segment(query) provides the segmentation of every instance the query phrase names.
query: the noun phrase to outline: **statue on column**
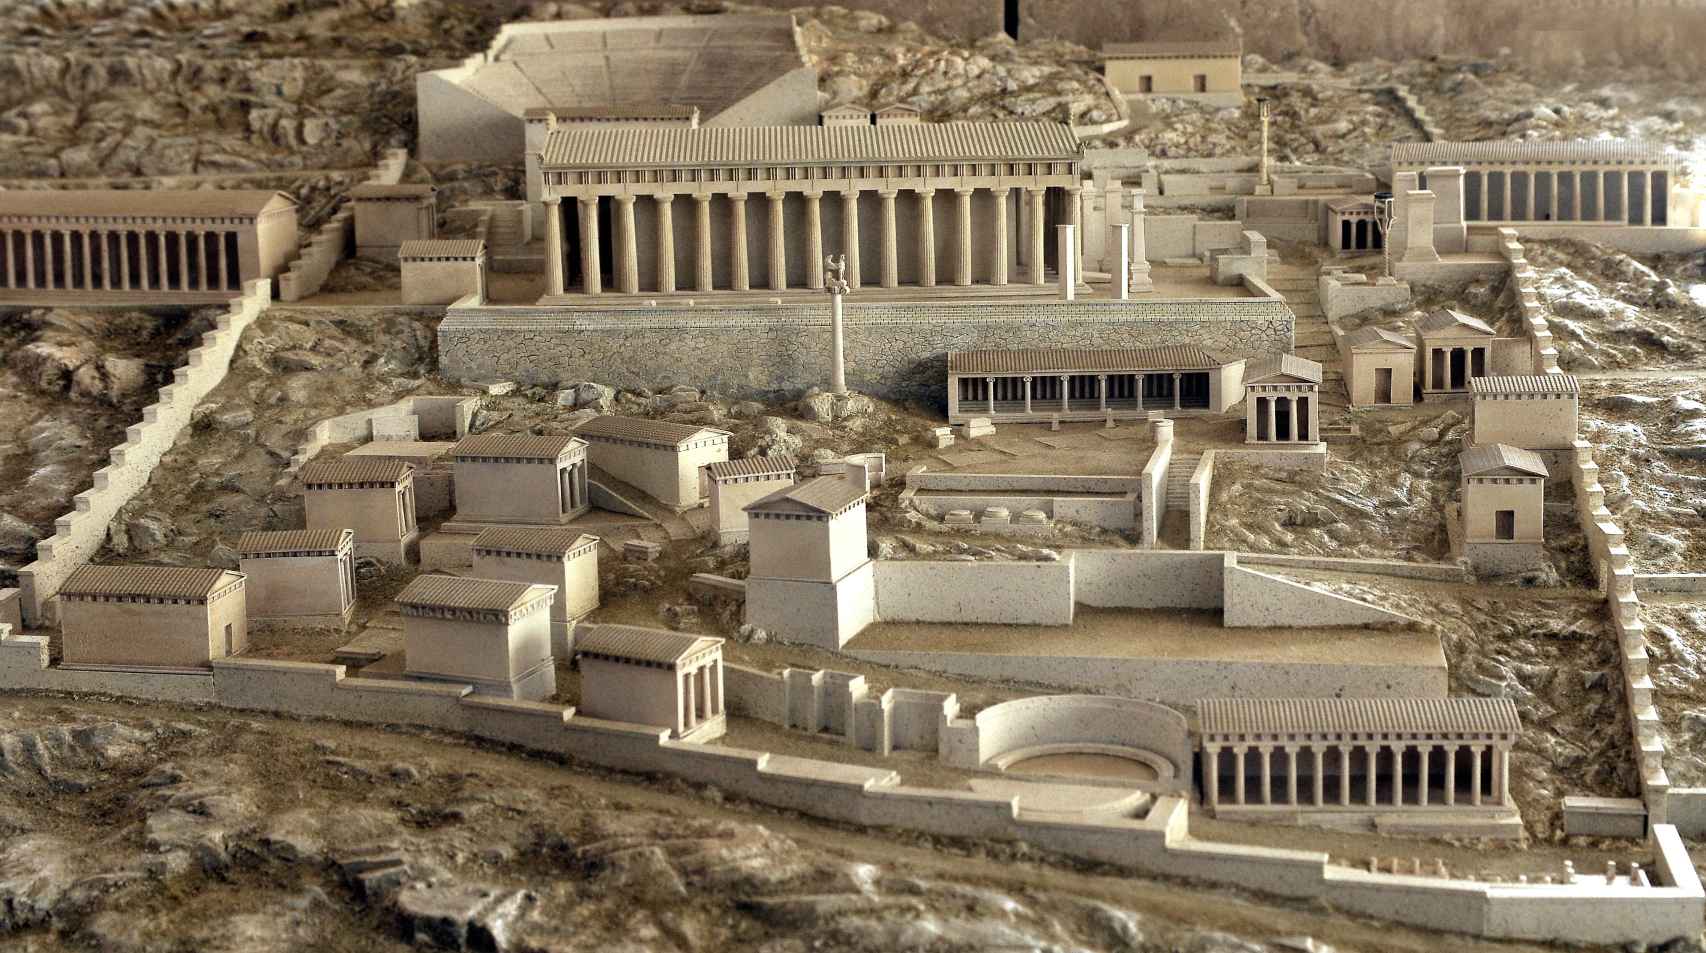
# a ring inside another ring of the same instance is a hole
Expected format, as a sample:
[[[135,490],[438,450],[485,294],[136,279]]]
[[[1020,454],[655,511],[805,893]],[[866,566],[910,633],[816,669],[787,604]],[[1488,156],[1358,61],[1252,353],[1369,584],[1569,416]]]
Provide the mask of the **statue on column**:
[[[849,293],[850,287],[846,277],[846,254],[827,256],[825,260],[825,289],[831,295],[832,308],[831,321],[832,343],[831,366],[831,392],[836,395],[845,395],[847,391],[845,379],[843,314],[843,296]]]

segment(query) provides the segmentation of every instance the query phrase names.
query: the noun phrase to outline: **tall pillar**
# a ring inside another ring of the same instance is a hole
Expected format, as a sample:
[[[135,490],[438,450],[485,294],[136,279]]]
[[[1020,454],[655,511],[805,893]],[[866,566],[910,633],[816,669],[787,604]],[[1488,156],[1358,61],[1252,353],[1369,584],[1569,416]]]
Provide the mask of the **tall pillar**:
[[[79,230],[79,239],[83,265],[83,272],[81,286],[84,290],[97,290],[94,280],[94,273],[92,265],[90,234],[87,230]]]
[[[121,230],[115,234],[116,239],[119,276],[119,288],[127,291],[131,289],[129,244],[129,231]]]
[[[1260,802],[1265,805],[1271,804],[1272,783],[1271,760],[1272,751],[1269,746],[1263,745],[1258,750],[1260,765],[1260,775],[1261,781]]]
[[[1313,805],[1317,807],[1325,807],[1324,773],[1325,749],[1320,744],[1311,744],[1311,748],[1313,756]]]
[[[174,232],[178,248],[180,291],[186,291],[190,290],[187,248],[187,236],[183,230]]]
[[[1131,227],[1129,223],[1119,223],[1114,226],[1113,277],[1116,287],[1116,297],[1120,300],[1130,299],[1131,251]]]
[[[543,204],[545,216],[545,273],[546,283],[545,294],[550,295],[562,295],[565,290],[563,235],[561,197],[554,196],[544,200]]]
[[[1103,374],[1096,377],[1098,398],[1099,402],[1099,411],[1106,413],[1108,405],[1107,375]]]
[[[858,200],[859,190],[850,188],[842,192],[842,252],[847,258],[846,279],[851,291],[860,288],[860,234],[858,208]]]
[[[1070,384],[1070,375],[1057,375],[1061,389],[1060,400],[1060,408],[1063,413],[1070,410],[1069,398]]]
[[[602,282],[599,243],[598,196],[584,196],[577,199],[577,205],[580,217],[580,237],[583,289],[584,294],[595,295],[602,293]]]
[[[749,291],[750,287],[746,213],[747,194],[743,193],[732,193],[728,196],[731,206],[730,261],[731,265],[731,287],[737,291]]]
[[[1366,805],[1371,807],[1376,805],[1378,780],[1379,745],[1363,745],[1365,755],[1366,777],[1365,800]]]
[[[34,256],[34,230],[26,230],[20,233],[23,240],[24,288],[31,289],[36,288],[35,279]]]
[[[991,376],[985,378],[987,389],[988,412],[992,415],[995,413],[995,377]]]
[[[632,295],[639,293],[637,237],[635,210],[636,196],[630,194],[616,195],[618,209],[617,234],[617,253],[619,272],[618,280],[620,293]]]
[[[1173,393],[1172,392],[1173,405],[1173,409],[1177,410],[1181,408],[1181,374],[1175,371],[1172,375]]]
[[[819,290],[824,289],[824,256],[822,232],[821,205],[822,193],[817,191],[805,192],[806,206],[807,256],[806,281],[808,289]]]
[[[696,290],[701,293],[707,293],[713,290],[713,268],[710,214],[710,194],[698,193],[693,196],[695,203],[695,254]]]
[[[1429,770],[1429,763],[1432,743],[1424,743],[1418,747],[1418,807],[1428,807],[1430,795]]]
[[[936,283],[936,253],[933,214],[933,198],[936,191],[930,187],[916,191],[919,199],[918,251],[919,259],[919,284],[923,287],[933,287]]]
[[[656,252],[657,260],[657,289],[659,294],[668,295],[675,293],[677,284],[673,216],[674,195],[665,193],[655,195],[657,242]]]
[[[1102,223],[1105,229],[1104,247],[1101,265],[1102,270],[1116,274],[1118,270],[1118,227],[1128,221],[1124,209],[1122,184],[1116,179],[1111,179],[1103,191],[1103,203],[1104,213]]]
[[[1241,806],[1246,803],[1245,760],[1246,747],[1242,745],[1234,746],[1234,804]]]
[[[1351,763],[1350,746],[1342,744],[1337,746],[1340,758],[1340,791],[1339,802],[1341,806],[1349,806],[1351,802]]]
[[[1067,200],[1066,205],[1066,224],[1072,226],[1074,238],[1073,251],[1073,267],[1075,282],[1082,273],[1082,249],[1083,189],[1080,185],[1066,188]]]
[[[1039,287],[1045,284],[1046,259],[1044,229],[1045,217],[1044,206],[1045,188],[1028,188],[1030,228],[1030,261],[1032,284]]]
[[[1144,199],[1145,192],[1142,188],[1131,190],[1131,275],[1129,283],[1130,290],[1137,293],[1152,292],[1154,288],[1150,273],[1150,266],[1147,260]]]
[[[1455,805],[1455,777],[1457,745],[1447,744],[1445,748],[1446,760],[1445,766],[1444,803],[1448,806]]]
[[[1287,804],[1294,807],[1298,805],[1298,783],[1297,760],[1299,750],[1298,746],[1293,745],[1285,747],[1286,756]]]
[[[1204,750],[1202,768],[1206,801],[1211,809],[1218,807],[1219,799],[1219,758],[1220,750],[1218,746],[1207,746]]]
[[[771,290],[780,292],[787,288],[784,210],[785,193],[780,192],[767,193],[768,209],[769,286]]]
[[[217,282],[219,290],[230,290],[230,285],[226,255],[226,245],[225,232],[214,232],[215,242],[215,259],[217,274]],[[559,272],[561,267],[561,261],[560,256],[558,260]]]
[[[1404,193],[1402,226],[1403,238],[1403,251],[1399,260],[1405,263],[1418,262],[1436,262],[1440,260],[1436,246],[1434,233],[1436,206],[1436,194],[1430,191],[1417,190]]]
[[[973,272],[972,235],[972,205],[973,189],[956,189],[956,207],[957,261],[955,284],[962,287],[971,285]]]
[[[1483,758],[1484,745],[1470,745],[1470,751],[1473,759],[1471,767],[1471,781],[1472,787],[1471,804],[1478,807],[1482,804]]]
[[[995,286],[1005,286],[1008,282],[1009,237],[1008,232],[1008,206],[1012,189],[1003,187],[992,191],[995,202],[994,231],[995,247],[991,273],[991,284]]]
[[[880,190],[879,194],[882,203],[881,224],[881,285],[886,288],[895,288],[898,284],[897,242],[895,201],[897,193],[893,190]]]
[[[1029,375],[1023,376],[1024,396],[1024,411],[1027,415],[1032,413],[1032,382],[1033,378]]]
[[[1030,267],[1031,251],[1029,241],[1032,213],[1030,204],[1021,196],[1017,203],[1016,230],[1017,240],[1014,251],[1016,263],[1021,270]]]

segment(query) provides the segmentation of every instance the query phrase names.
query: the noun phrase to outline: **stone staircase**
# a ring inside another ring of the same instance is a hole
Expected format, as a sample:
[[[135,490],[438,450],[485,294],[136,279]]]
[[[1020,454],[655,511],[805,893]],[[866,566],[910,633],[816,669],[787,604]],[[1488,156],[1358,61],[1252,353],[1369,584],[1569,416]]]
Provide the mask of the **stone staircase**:
[[[1295,351],[1298,355],[1321,363],[1325,370],[1324,391],[1328,390],[1327,383],[1340,380],[1338,353],[1319,301],[1316,270],[1313,266],[1282,266],[1270,268],[1268,283],[1283,295],[1296,316],[1295,335]]]
[[[1197,467],[1201,458],[1201,454],[1180,453],[1176,449],[1169,463],[1166,481],[1165,496],[1167,513],[1175,512],[1188,513],[1189,505],[1189,482]]]
[[[599,467],[589,465],[587,475],[589,495],[594,506],[613,512],[645,518],[661,526],[672,540],[693,539],[697,534],[691,524],[680,514],[662,504],[642,490],[616,478]]]
[[[523,221],[525,210],[524,203],[512,202],[493,204],[486,238],[490,249],[511,248],[527,244],[531,237],[524,232]]]

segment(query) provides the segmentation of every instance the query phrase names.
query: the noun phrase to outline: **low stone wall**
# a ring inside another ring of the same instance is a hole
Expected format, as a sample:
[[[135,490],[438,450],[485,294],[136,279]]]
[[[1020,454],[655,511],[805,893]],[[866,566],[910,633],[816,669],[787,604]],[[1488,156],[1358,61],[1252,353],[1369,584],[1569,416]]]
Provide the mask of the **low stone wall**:
[[[1635,573],[1636,591],[1645,592],[1706,593],[1706,573]]]
[[[349,255],[354,243],[353,203],[346,201],[331,218],[322,224],[308,244],[278,278],[279,299],[290,303],[317,294],[337,264]],[[363,184],[393,185],[399,183],[408,159],[407,149],[389,150]]]
[[[329,445],[344,443],[366,443],[373,439],[373,421],[393,417],[417,416],[420,440],[453,441],[467,435],[473,414],[480,404],[479,397],[414,395],[384,406],[357,411],[322,420],[310,427],[306,441],[292,454],[289,470],[294,473]]]
[[[1558,354],[1538,290],[1538,276],[1526,259],[1525,251],[1518,239],[1516,229],[1501,228],[1497,230],[1498,249],[1509,265],[1511,290],[1521,316],[1525,335],[1530,344],[1532,370],[1522,372],[1539,374],[1560,373]]]
[[[683,381],[690,368],[694,385],[730,396],[796,391],[812,382],[828,380],[831,346],[827,303],[759,305],[678,304],[578,309],[539,307],[450,307],[438,330],[440,369],[451,379],[509,379],[531,384],[597,380],[619,387],[657,387]],[[1295,317],[1281,298],[1038,301],[970,300],[940,297],[920,301],[860,303],[855,294],[846,306],[845,351],[849,386],[877,397],[945,405],[946,363],[949,351],[976,349],[1149,347],[1194,343],[1229,360],[1293,349]]]
[[[1172,425],[1170,421],[1163,421],[1155,426],[1156,444],[1141,473],[1141,500],[1140,509],[1142,545],[1151,549],[1158,544],[1160,529],[1167,507],[1166,496],[1168,475],[1173,452]]]
[[[1226,554],[1223,623],[1226,627],[1303,628],[1399,626],[1414,624],[1415,620],[1364,602],[1238,565],[1235,554]]]
[[[1022,625],[1070,625],[1073,617],[1073,563],[1069,558],[1056,562],[972,562],[883,560],[876,562],[875,581],[877,616],[883,622],[966,623]]]
[[[1201,551],[1205,545],[1208,511],[1217,451],[1210,449],[1203,453],[1190,479],[1189,488],[1189,549]]]
[[[1317,289],[1321,307],[1326,318],[1331,322],[1345,316],[1371,310],[1394,312],[1407,308],[1413,299],[1410,285],[1394,278],[1381,277],[1371,281],[1365,276],[1332,267],[1324,268],[1317,280]]]
[[[1160,608],[1217,609],[1222,607],[1224,553],[1215,552],[1188,552],[1165,550],[1073,550],[1064,555],[1074,563],[1074,584],[1077,602],[1086,606],[1110,608]]]
[[[213,673],[166,673],[50,668],[49,641],[45,636],[10,635],[8,624],[0,624],[0,689],[49,691],[85,694],[100,694],[181,703],[212,702],[215,698]]]
[[[1159,755],[1171,764],[1175,773],[1172,779],[1183,793],[1188,792],[1194,754],[1186,718],[1164,705],[1127,698],[1087,695],[1047,695],[1013,700],[985,708],[973,718],[977,731],[977,762],[963,767],[981,767],[992,760],[1029,748],[1060,745],[1093,744],[1136,749]]]
[[[1240,552],[1237,557],[1240,565],[1264,565],[1354,573],[1451,582],[1473,582],[1473,575],[1465,564],[1426,563],[1340,557],[1296,556],[1291,555],[1246,553]]]
[[[1636,255],[1684,254],[1706,249],[1706,227],[1670,226],[1629,226],[1558,223],[1521,223],[1511,227],[1519,237],[1547,240],[1570,239],[1603,245]]]
[[[73,509],[56,519],[54,535],[38,543],[35,560],[18,571],[24,623],[34,626],[49,620],[49,601],[72,572],[86,563],[106,540],[108,527],[120,508],[140,491],[190,420],[194,408],[224,380],[241,335],[271,304],[271,285],[266,279],[249,282],[216,324],[188,354],[185,364],[175,370],[172,382],[159,389],[156,402],[144,409],[141,421],[127,428],[125,441],[110,451],[110,463],[93,474],[93,487],[76,495]]]

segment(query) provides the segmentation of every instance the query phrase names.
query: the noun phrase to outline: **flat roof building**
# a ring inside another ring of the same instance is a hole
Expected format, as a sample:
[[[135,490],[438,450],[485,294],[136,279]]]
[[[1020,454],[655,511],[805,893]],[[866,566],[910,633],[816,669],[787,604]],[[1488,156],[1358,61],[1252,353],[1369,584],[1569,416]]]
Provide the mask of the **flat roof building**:
[[[244,574],[217,568],[126,565],[84,565],[69,576],[57,593],[62,640],[62,659],[65,666],[135,670],[203,670],[214,660],[241,653],[248,646]]]
[[[250,621],[272,621],[303,625],[343,626],[349,621],[356,602],[356,582],[354,572],[355,533],[351,528],[245,532],[238,539],[239,568],[247,578],[247,610]]]
[[[362,183],[353,188],[347,193],[352,206],[357,257],[388,263],[396,258],[400,247],[407,242],[434,239],[437,234],[436,187],[423,183]]]
[[[406,676],[414,678],[471,685],[476,693],[539,701],[555,694],[555,672],[551,650],[550,607],[556,587],[520,582],[428,574],[415,577],[394,600],[404,618]]]
[[[729,432],[704,426],[632,417],[607,415],[589,419],[574,431],[587,442],[590,464],[620,481],[632,485],[667,506],[681,511],[699,506],[707,497],[709,485],[703,468],[728,459]]]
[[[1224,361],[1194,345],[1170,345],[1152,348],[979,350],[948,353],[948,417],[953,424],[981,416],[996,422],[1146,417],[1153,410],[1169,415],[1226,412],[1242,398],[1243,360]]]
[[[587,481],[587,442],[573,435],[485,434],[464,437],[451,452],[455,468],[456,519],[465,522],[556,524],[569,522],[591,509]]]
[[[672,737],[709,740],[723,734],[726,724],[722,654],[723,639],[626,625],[600,624],[583,627],[576,635],[575,655],[580,671],[580,696],[577,711],[590,717],[668,728]]]
[[[310,462],[301,469],[299,477],[303,487],[307,528],[314,530],[354,529],[356,556],[365,556],[400,565],[412,562],[419,534],[414,495],[414,466],[396,459],[345,456],[334,460]]]

